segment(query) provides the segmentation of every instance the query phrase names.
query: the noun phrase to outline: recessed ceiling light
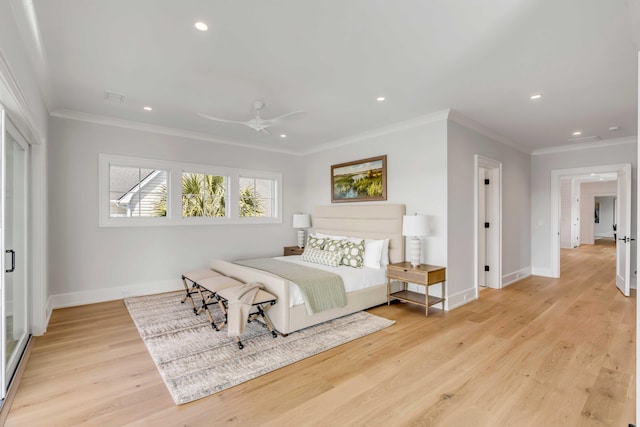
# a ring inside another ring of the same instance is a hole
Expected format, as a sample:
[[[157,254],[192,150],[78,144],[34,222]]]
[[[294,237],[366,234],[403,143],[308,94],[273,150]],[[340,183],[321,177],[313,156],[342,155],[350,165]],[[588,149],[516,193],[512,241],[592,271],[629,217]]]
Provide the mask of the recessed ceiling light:
[[[596,176],[596,174],[595,173],[591,173],[590,176]]]
[[[208,29],[208,25],[203,22],[196,22],[195,24],[195,28],[201,31],[207,31]]]
[[[609,131],[613,132],[621,130],[619,126],[611,126],[609,129]]]
[[[151,111],[154,109],[150,106],[144,106],[143,109],[147,111]]]
[[[288,136],[285,134],[280,134],[281,139],[282,138],[286,138]]]
[[[380,102],[384,101],[385,99],[385,97],[381,96],[379,97],[377,97],[376,100]]]
[[[578,136],[582,134],[582,132],[580,131],[575,131],[571,134],[574,136]]]
[[[542,94],[534,94],[530,96],[530,99],[533,100],[537,100],[541,98],[542,96]]]

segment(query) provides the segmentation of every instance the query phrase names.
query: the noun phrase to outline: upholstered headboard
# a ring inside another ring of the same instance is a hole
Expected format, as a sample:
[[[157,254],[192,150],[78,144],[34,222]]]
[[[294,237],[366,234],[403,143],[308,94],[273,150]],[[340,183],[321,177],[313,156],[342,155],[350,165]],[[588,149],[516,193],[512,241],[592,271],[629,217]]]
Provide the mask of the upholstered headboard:
[[[402,221],[406,206],[402,204],[371,204],[369,205],[341,205],[319,206],[315,208],[315,212],[312,218],[312,224],[314,232],[351,237],[359,237],[373,239],[390,239],[389,251],[390,259],[392,263],[405,261],[405,247],[404,238],[402,234]]]

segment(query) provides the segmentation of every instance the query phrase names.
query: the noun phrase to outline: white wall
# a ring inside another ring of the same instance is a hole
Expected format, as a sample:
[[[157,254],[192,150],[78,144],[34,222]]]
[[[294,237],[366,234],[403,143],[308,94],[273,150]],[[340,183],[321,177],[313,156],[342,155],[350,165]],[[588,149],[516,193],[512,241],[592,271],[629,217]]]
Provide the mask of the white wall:
[[[529,197],[530,179],[530,156],[524,153],[450,120],[448,127],[448,262],[447,280],[448,293],[451,300],[449,304],[455,306],[469,298],[471,290],[475,290],[474,249],[474,155],[478,154],[502,163],[502,283],[508,283],[520,277],[530,274],[530,201]]]
[[[560,240],[562,248],[572,248],[572,222],[573,218],[572,205],[572,179],[562,179],[560,187],[561,199],[560,209],[561,211],[560,218],[561,216],[560,229],[561,236]]]
[[[296,244],[296,232],[291,226],[293,212],[302,210],[301,158],[297,156],[201,141],[52,117],[50,124],[49,177],[50,234],[49,245],[50,260],[49,279],[53,307],[120,298],[127,295],[149,293],[181,287],[180,274],[190,269],[206,267],[211,258],[244,258],[281,255],[283,246]],[[102,153],[279,172],[283,173],[283,224],[257,225],[139,227],[98,228],[98,157]],[[82,208],[78,209],[78,200],[82,200]]]
[[[430,235],[422,239],[422,261],[431,264],[446,266],[447,262],[447,181],[446,145],[447,131],[446,118],[406,129],[365,138],[358,142],[332,148],[305,156],[304,161],[304,189],[307,212],[313,214],[314,206],[331,204],[330,165],[381,155],[387,155],[387,201],[377,203],[402,203],[406,205],[406,212],[428,215],[430,223]]]
[[[551,199],[551,171],[555,170],[630,163],[632,164],[632,236],[636,236],[636,220],[637,146],[635,137],[630,139],[605,141],[590,148],[583,146],[578,150],[536,153],[532,156],[531,171],[532,176],[531,187],[531,210],[532,214],[531,223],[532,230],[531,237],[531,248],[533,274],[544,276],[551,276],[552,265],[551,256]],[[635,260],[636,246],[632,244],[632,271],[635,271]]]

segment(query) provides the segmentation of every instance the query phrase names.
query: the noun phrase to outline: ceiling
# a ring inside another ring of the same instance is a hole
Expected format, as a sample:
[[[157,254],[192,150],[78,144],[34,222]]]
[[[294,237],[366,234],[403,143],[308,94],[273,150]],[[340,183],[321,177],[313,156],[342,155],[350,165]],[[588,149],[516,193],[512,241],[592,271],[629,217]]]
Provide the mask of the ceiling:
[[[161,127],[170,132],[197,135],[207,139],[299,153],[309,152],[396,124],[451,109],[525,151],[570,144],[574,131],[604,139],[634,136],[637,132],[638,47],[634,42],[634,0],[425,0],[421,1],[345,0],[310,1],[296,0],[252,1],[198,0],[22,0],[36,14],[29,47],[39,59],[41,82],[49,112],[62,117],[82,117],[96,121],[122,121]],[[247,126],[209,121],[196,114],[200,112],[243,122],[254,116],[253,101],[265,100],[264,119],[301,109],[306,112],[286,118],[266,138]],[[105,99],[105,90],[124,95],[124,102]],[[195,21],[205,22],[209,28],[205,33],[194,28]],[[543,94],[540,100],[529,99],[535,93]]]

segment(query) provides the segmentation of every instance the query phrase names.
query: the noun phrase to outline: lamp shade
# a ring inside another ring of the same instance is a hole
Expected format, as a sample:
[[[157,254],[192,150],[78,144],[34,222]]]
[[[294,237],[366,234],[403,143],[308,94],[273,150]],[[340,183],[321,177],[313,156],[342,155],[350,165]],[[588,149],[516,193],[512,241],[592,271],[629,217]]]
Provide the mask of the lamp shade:
[[[427,217],[423,215],[404,215],[403,217],[402,232],[403,236],[426,236],[428,233],[428,226]]]
[[[309,228],[311,225],[310,215],[308,214],[294,214],[293,217],[293,228]]]

